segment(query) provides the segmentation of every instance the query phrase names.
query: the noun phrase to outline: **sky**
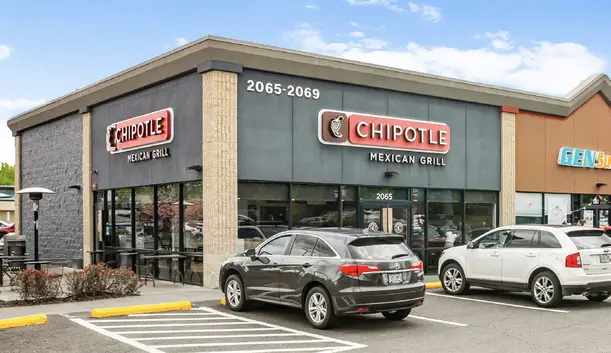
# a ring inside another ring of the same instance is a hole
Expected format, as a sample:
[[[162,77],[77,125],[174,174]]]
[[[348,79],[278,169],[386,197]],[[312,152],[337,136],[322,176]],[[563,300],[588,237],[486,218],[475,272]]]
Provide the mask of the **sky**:
[[[2,2],[0,13],[0,162],[14,163],[14,141],[5,121],[17,114],[73,91],[194,40],[213,35],[311,52],[427,73],[563,97],[591,74],[608,73],[611,48],[607,35],[611,30],[608,14],[611,10],[611,1],[593,0],[584,3],[549,0],[528,1],[524,0],[427,0],[423,2],[402,0],[106,0],[22,0]]]

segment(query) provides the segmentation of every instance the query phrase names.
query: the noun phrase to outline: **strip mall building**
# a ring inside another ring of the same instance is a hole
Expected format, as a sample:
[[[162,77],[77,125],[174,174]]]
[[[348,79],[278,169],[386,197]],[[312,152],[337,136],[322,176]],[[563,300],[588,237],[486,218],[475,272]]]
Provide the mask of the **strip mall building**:
[[[16,140],[16,188],[45,187],[57,193],[45,196],[40,209],[40,246],[43,256],[65,255],[77,264],[91,263],[90,250],[132,248],[141,252],[182,253],[187,259],[158,264],[159,278],[171,278],[174,270],[186,267],[188,282],[217,287],[218,266],[223,259],[280,231],[320,226],[370,228],[402,234],[432,272],[445,246],[462,244],[497,225],[585,220],[595,226],[606,225],[611,204],[611,173],[606,153],[611,153],[610,81],[604,74],[590,79],[566,99],[533,94],[209,36],[15,117],[7,122]],[[16,196],[17,233],[26,235],[30,252],[33,229],[32,203]]]

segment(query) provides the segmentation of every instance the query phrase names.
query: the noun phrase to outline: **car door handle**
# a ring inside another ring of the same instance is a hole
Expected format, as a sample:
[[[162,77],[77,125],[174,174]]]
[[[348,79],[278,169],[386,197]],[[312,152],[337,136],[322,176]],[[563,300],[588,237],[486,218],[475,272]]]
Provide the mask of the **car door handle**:
[[[529,253],[525,255],[527,256],[525,257],[536,257],[536,254],[531,253]]]
[[[499,257],[500,255],[501,254],[497,252],[493,252],[492,254],[491,252],[491,256],[495,257]]]
[[[312,266],[313,265],[309,263],[306,263],[302,264],[303,269],[304,268],[308,268]]]

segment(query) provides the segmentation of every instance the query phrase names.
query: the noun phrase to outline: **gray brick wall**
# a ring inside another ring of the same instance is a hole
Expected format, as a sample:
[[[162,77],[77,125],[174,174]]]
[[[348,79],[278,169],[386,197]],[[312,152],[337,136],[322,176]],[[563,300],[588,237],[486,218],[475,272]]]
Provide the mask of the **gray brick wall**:
[[[35,187],[43,187],[55,191],[55,195],[45,195],[40,203],[39,218],[39,253],[41,257],[56,257],[64,254],[68,260],[82,258],[83,237],[82,216],[82,190],[68,188],[72,185],[81,185],[82,179],[82,119],[80,115],[76,114],[24,131],[22,135],[21,146],[22,188]],[[33,239],[34,228],[32,202],[24,196],[21,208],[22,212],[22,233],[26,235],[27,251],[32,255],[34,246]]]

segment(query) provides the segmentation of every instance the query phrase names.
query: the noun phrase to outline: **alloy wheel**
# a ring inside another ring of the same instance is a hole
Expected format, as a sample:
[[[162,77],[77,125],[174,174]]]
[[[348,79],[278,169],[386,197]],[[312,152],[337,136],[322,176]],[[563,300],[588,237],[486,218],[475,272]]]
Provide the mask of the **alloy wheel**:
[[[463,281],[462,275],[461,274],[459,270],[455,268],[451,268],[444,272],[444,283],[447,289],[451,291],[452,292],[456,292],[461,288]]]
[[[534,284],[534,289],[533,289],[536,300],[543,304],[546,304],[550,302],[554,296],[554,285],[550,278],[543,276],[537,279]]]
[[[308,304],[308,313],[311,319],[314,323],[318,324],[322,323],[325,319],[327,315],[327,303],[323,295],[319,293],[315,293],[311,295]]]
[[[240,285],[237,281],[232,279],[227,285],[227,299],[229,303],[232,307],[235,307],[239,305],[241,298],[241,290]]]

